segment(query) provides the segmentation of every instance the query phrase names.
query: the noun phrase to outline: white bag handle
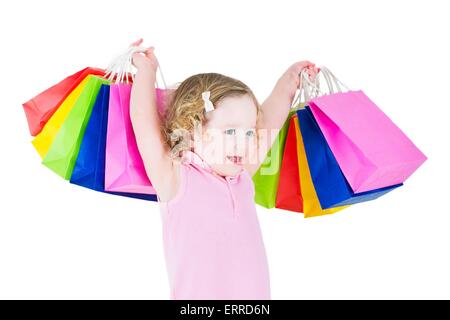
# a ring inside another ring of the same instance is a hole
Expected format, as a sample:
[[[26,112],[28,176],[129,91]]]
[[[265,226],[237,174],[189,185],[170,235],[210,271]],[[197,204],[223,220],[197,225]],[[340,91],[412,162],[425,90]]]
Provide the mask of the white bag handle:
[[[328,78],[327,82],[329,83],[329,88],[331,93],[334,93],[334,90],[333,85],[335,85],[338,91],[338,92],[342,92],[342,88],[339,86],[341,85],[346,89],[349,91],[350,91],[349,87],[347,86],[332,73],[327,67],[323,66],[320,67],[320,72],[318,72],[323,74],[325,78]],[[330,84],[331,82],[331,86]]]
[[[333,83],[333,79],[329,71],[326,67],[324,67],[323,72],[321,67],[319,71],[314,79],[314,82],[310,82],[309,78],[305,77],[305,88],[309,88],[309,89],[311,93],[310,99],[320,96],[328,94],[335,93],[334,86],[334,85],[338,88],[340,93],[342,91],[339,85],[340,84],[335,84]],[[327,93],[321,89],[321,86],[320,75],[322,75],[326,83],[328,88],[328,92]]]
[[[131,75],[133,82],[135,78],[135,68],[132,63],[132,57],[134,53],[139,52],[145,52],[147,49],[143,47],[131,46],[123,53],[113,60],[110,64],[105,70],[105,78],[111,82],[116,78],[116,83],[129,83],[128,75]],[[165,90],[167,87],[159,62],[158,63],[158,69],[164,85]],[[157,87],[160,87],[157,78],[156,83]]]
[[[315,77],[313,82],[309,79],[309,75],[306,70],[307,69],[303,69],[299,75],[300,79],[300,83],[297,97],[294,100],[292,107],[296,106],[302,102],[302,94],[304,99],[303,102],[307,102],[321,94],[322,92],[320,89],[320,82],[317,76]]]
[[[303,93],[305,101],[306,103],[312,99],[323,95],[336,93],[335,88],[336,86],[337,92],[342,92],[341,84],[346,90],[351,90],[340,80],[325,66],[321,66],[319,71],[313,81],[310,80],[305,68],[299,75],[301,79],[300,83],[299,92],[292,107],[294,107],[299,104]],[[321,89],[320,84],[320,74],[324,78],[328,88],[328,92],[326,93]]]

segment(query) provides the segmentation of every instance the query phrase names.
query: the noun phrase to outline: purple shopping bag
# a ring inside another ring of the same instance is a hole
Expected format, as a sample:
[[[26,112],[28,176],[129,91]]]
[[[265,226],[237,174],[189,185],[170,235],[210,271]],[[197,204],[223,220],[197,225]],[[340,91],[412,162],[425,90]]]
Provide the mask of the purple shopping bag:
[[[381,111],[379,107],[366,96],[362,90],[334,93],[312,99],[309,104],[315,118],[352,190],[359,193],[402,183],[424,162],[427,158],[401,130]]]

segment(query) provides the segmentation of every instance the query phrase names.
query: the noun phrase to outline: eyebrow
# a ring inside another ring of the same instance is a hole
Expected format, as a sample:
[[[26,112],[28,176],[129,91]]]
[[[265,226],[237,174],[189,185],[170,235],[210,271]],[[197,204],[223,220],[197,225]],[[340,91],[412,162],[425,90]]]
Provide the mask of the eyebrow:
[[[229,123],[225,123],[224,126],[228,126],[226,127],[231,126],[238,127],[239,125],[238,123],[232,122],[227,122]],[[258,123],[255,123],[255,128],[257,124]]]
[[[254,127],[242,128],[242,129],[235,126],[229,125],[231,126],[225,126],[224,129],[232,129],[243,130],[247,131],[251,130],[255,130],[258,128]]]

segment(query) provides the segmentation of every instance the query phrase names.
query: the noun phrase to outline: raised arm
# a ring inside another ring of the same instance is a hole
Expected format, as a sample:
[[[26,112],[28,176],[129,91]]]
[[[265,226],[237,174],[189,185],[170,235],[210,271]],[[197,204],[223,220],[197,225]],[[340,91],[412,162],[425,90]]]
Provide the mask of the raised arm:
[[[308,61],[301,61],[290,66],[277,81],[272,91],[265,101],[261,104],[262,112],[257,123],[257,128],[259,140],[258,145],[259,145],[257,158],[258,162],[248,165],[247,170],[253,176],[256,172],[264,160],[268,152],[272,146],[279,132],[287,118],[294,98],[297,90],[300,84],[300,79],[299,74],[306,67],[310,75],[314,77],[318,70],[314,64]]]
[[[130,116],[139,151],[143,161],[147,175],[156,191],[161,201],[166,201],[173,197],[177,183],[177,179],[176,170],[173,162],[169,155],[169,148],[164,142],[160,129],[161,127],[161,122],[156,103],[156,92],[155,85],[158,62],[153,52],[153,47],[151,47],[144,54],[138,53],[133,54],[133,64],[137,67],[137,72],[132,87],[130,101]],[[140,40],[132,45],[138,45],[143,41]]]

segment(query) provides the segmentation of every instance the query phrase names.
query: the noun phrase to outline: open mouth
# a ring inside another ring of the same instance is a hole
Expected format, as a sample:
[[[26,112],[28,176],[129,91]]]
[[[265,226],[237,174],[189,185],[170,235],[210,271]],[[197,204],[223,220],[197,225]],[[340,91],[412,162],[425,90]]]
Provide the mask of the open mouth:
[[[242,164],[242,157],[240,156],[227,156],[227,159],[235,164]]]

